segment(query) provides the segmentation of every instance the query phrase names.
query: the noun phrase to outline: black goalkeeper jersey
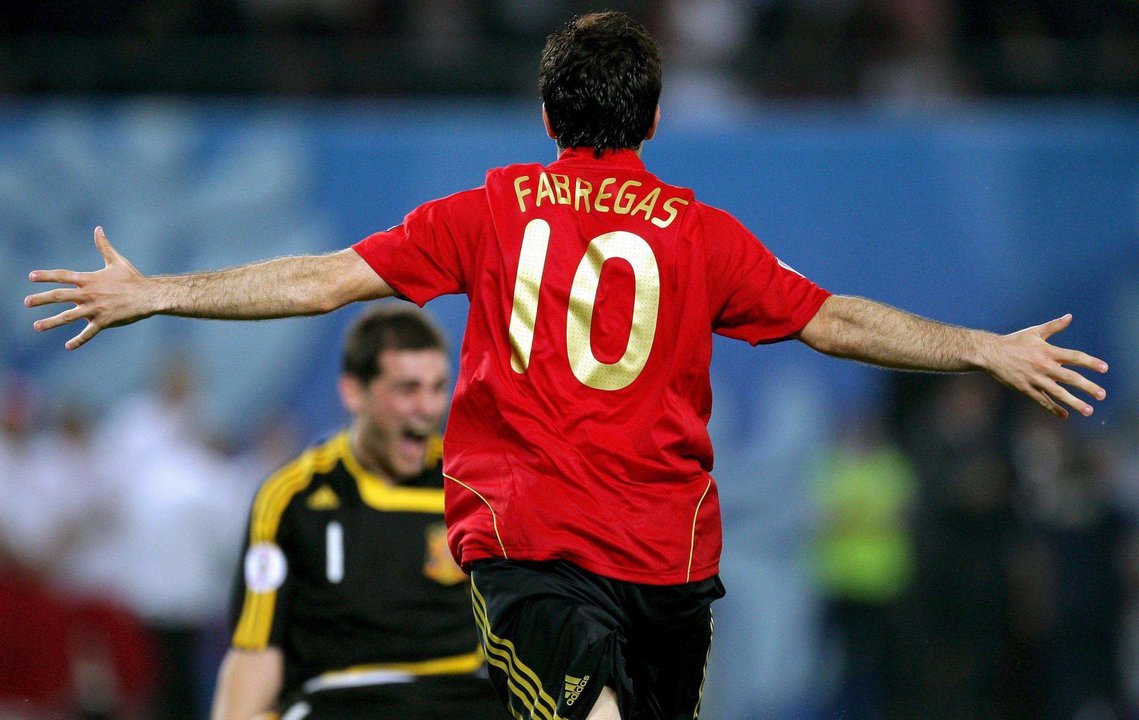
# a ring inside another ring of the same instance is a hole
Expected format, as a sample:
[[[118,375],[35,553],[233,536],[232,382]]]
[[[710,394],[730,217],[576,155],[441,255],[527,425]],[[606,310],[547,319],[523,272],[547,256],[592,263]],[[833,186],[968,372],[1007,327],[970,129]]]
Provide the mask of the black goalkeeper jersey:
[[[243,559],[237,574],[232,611],[234,648],[252,650],[278,646],[286,658],[283,696],[405,681],[426,676],[469,675],[484,665],[470,606],[469,583],[448,552],[443,517],[443,482],[440,459],[441,441],[436,437],[430,445],[428,469],[407,484],[391,485],[363,469],[351,453],[346,431],[310,449],[264,481],[253,502]]]

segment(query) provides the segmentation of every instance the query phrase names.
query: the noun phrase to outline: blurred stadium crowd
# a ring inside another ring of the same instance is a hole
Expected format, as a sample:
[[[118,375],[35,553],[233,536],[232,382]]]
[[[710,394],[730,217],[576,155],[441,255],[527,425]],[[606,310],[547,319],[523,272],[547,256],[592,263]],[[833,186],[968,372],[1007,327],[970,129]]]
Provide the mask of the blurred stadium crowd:
[[[753,492],[755,475],[787,476],[787,491],[771,501],[763,529],[727,501],[725,577],[728,586],[703,716],[715,720],[1036,720],[1139,720],[1139,412],[1126,409],[1107,433],[1057,421],[981,377],[898,375],[880,405],[841,417],[820,441],[809,406],[775,440],[805,452],[773,451],[771,438],[717,438],[717,476],[725,496]],[[630,10],[662,39],[667,56],[666,92],[729,106],[741,97],[765,102],[847,100],[925,106],[973,98],[1062,96],[1132,103],[1139,91],[1139,3],[1134,0],[683,0],[628,1],[422,0],[46,0],[0,6],[0,97],[143,95],[402,97],[410,96],[535,97],[534,62],[549,28],[574,13],[603,7]],[[53,395],[37,378],[12,372],[0,380],[0,718],[203,719],[216,666],[225,645],[225,607],[248,503],[259,480],[307,441],[279,417],[238,447],[216,437],[202,412],[192,363],[167,359],[149,387],[100,409]]]
[[[227,643],[224,623],[248,508],[258,483],[297,448],[287,423],[274,424],[253,447],[235,450],[215,438],[197,400],[196,374],[190,363],[171,358],[155,379],[153,389],[133,394],[97,417],[77,397],[55,407],[35,381],[14,375],[6,378],[0,397],[0,611],[0,718],[205,718],[213,676]]]
[[[336,95],[446,94],[534,96],[533,61],[552,27],[575,13],[602,8],[630,10],[660,38],[668,56],[670,84],[685,76],[692,82],[771,99],[830,97],[924,99],[965,95],[1134,95],[1139,88],[1139,5],[1133,0],[620,0],[606,3],[575,0],[107,0],[87,3],[49,0],[31,3],[5,3],[0,13],[0,91],[26,93],[270,93]]]

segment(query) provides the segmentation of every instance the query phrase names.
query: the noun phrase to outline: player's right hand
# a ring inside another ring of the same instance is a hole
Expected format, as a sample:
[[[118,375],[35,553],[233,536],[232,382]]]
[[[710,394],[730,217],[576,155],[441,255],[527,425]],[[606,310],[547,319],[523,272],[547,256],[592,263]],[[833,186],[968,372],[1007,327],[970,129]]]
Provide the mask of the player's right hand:
[[[103,270],[91,272],[79,272],[68,270],[34,270],[29,275],[29,281],[40,283],[57,283],[72,286],[54,289],[27,296],[24,301],[26,308],[59,303],[74,303],[73,307],[33,323],[33,327],[38,333],[82,319],[88,320],[85,328],[65,344],[66,349],[74,350],[87,342],[103,329],[132,323],[154,313],[143,306],[145,277],[124,257],[113,248],[100,227],[96,227],[94,233],[95,244],[105,263]]]

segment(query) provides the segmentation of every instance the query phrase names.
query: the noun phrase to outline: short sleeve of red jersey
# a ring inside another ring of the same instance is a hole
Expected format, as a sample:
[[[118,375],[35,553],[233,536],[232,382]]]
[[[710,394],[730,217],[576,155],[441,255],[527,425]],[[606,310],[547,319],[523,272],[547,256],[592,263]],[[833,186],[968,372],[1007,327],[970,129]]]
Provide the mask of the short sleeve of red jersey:
[[[421,306],[430,300],[441,295],[465,292],[481,238],[492,224],[484,190],[479,188],[462,192],[423,204],[407,215],[403,223],[389,230],[372,234],[355,244],[353,248],[378,274],[401,295]]]
[[[727,213],[699,203],[689,215],[689,221],[698,223],[704,242],[708,294],[714,332],[756,344],[782,341],[802,329],[831,294],[781,262],[749,231],[737,220]]]

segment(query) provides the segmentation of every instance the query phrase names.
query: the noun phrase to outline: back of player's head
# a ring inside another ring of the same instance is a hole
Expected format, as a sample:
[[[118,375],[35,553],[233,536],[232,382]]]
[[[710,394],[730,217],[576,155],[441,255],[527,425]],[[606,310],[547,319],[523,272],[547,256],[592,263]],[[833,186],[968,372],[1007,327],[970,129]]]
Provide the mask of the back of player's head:
[[[438,350],[445,353],[449,350],[445,335],[426,313],[407,303],[379,303],[371,306],[356,319],[350,329],[342,353],[342,372],[355,377],[366,384],[379,375],[381,369],[378,363],[379,355],[387,350]]]
[[[603,12],[580,16],[565,24],[548,37],[539,67],[539,91],[559,146],[563,148],[592,147],[599,153],[605,150],[638,148],[647,137],[652,126],[661,90],[661,58],[656,43],[646,30],[623,12]]]

